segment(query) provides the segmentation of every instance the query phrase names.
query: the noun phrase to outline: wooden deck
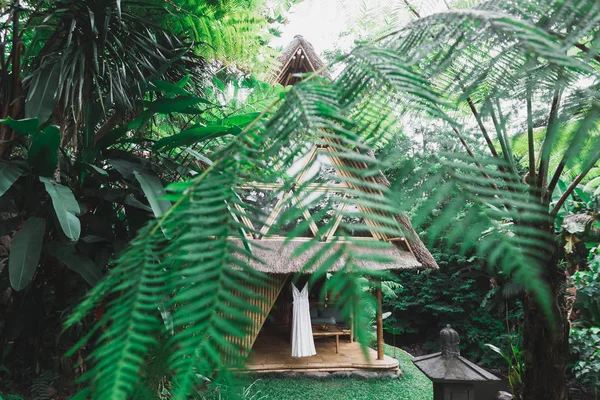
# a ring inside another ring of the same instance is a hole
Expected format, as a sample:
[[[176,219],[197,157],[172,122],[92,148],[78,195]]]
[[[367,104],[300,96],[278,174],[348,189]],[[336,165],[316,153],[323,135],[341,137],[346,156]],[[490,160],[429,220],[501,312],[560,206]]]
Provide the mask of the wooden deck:
[[[254,344],[246,366],[249,372],[317,371],[324,372],[356,370],[398,370],[398,360],[385,355],[384,360],[376,360],[376,350],[369,349],[369,360],[365,358],[359,344],[355,342],[350,342],[345,337],[341,337],[339,343],[339,351],[336,355],[336,346],[334,337],[315,338],[316,356],[297,358],[291,356],[291,345],[289,341],[277,336],[261,333]]]

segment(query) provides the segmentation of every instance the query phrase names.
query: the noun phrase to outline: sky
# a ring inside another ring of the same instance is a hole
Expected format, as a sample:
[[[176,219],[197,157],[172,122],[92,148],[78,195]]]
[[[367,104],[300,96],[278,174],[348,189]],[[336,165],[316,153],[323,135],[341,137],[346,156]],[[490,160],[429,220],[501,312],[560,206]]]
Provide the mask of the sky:
[[[295,35],[300,34],[311,43],[317,52],[322,55],[323,51],[338,48],[348,51],[352,46],[356,38],[351,35],[340,38],[340,34],[353,26],[359,29],[358,25],[365,20],[366,16],[377,23],[392,14],[397,15],[399,24],[404,24],[410,21],[412,17],[403,0],[306,0],[291,7],[288,17],[289,24],[283,26],[281,37],[275,39],[271,44],[275,47],[283,47],[292,40]],[[422,16],[446,10],[446,1],[451,4],[456,1],[442,0],[408,0],[409,4],[417,8]]]
[[[312,1],[308,0],[294,6],[291,9],[288,17],[289,23],[283,27],[281,37],[275,39],[273,43],[274,47],[283,47],[292,40],[295,35],[300,34],[313,45],[316,51],[320,54],[325,50],[332,49],[337,40],[339,35],[345,28],[347,22],[348,16],[340,6],[339,2],[335,0],[320,0]]]

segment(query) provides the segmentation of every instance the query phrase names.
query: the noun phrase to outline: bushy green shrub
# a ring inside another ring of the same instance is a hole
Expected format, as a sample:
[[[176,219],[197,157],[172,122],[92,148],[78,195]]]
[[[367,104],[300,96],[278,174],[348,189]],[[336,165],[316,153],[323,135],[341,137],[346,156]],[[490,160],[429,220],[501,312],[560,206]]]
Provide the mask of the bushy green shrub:
[[[600,326],[600,247],[593,247],[589,254],[589,260],[587,268],[577,272],[571,277],[571,281],[574,287],[577,291],[575,306],[579,313],[580,313],[575,325],[580,326]]]
[[[587,269],[576,272],[570,280],[577,291],[575,306],[579,313],[578,319],[573,323],[573,327],[570,332],[570,352],[571,358],[569,366],[569,370],[578,383],[597,392],[600,388],[600,247],[591,248]]]
[[[574,359],[573,363],[570,366],[571,371],[575,377],[578,383],[596,391],[600,391],[600,327],[592,327],[585,329],[571,329],[570,336],[570,352]]]
[[[462,353],[465,357],[488,366],[498,367],[505,365],[498,355],[484,346],[485,343],[492,343],[501,348],[508,347],[510,334],[520,336],[517,330],[522,314],[521,303],[510,298],[521,290],[510,283],[499,284],[502,278],[497,276],[493,278],[482,269],[480,260],[470,255],[461,256],[454,249],[438,248],[434,256],[440,266],[440,270],[416,271],[400,271],[395,274],[401,286],[394,290],[395,296],[384,296],[383,312],[391,311],[392,315],[384,321],[384,325],[387,332],[392,335],[396,346],[418,346],[420,351],[427,353],[439,351],[439,330],[449,323],[460,335]]]

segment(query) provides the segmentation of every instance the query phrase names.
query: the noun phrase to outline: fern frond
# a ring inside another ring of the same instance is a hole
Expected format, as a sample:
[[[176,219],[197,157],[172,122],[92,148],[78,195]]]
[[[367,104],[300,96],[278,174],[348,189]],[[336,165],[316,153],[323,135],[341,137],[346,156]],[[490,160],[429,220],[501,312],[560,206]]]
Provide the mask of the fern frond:
[[[227,376],[228,368],[241,365],[244,353],[235,340],[247,334],[252,322],[247,312],[258,312],[249,300],[257,297],[252,288],[265,282],[264,276],[253,269],[250,263],[257,261],[251,246],[239,245],[234,238],[250,245],[242,220],[248,215],[241,188],[255,183],[281,181],[282,190],[294,190],[294,195],[286,197],[284,206],[297,216],[320,201],[300,185],[295,189],[295,178],[314,167],[314,160],[293,176],[286,174],[306,143],[328,146],[339,167],[339,181],[347,186],[342,201],[361,206],[358,224],[342,222],[340,230],[352,229],[368,220],[376,223],[367,229],[381,236],[403,236],[402,228],[392,214],[393,208],[389,190],[376,179],[382,165],[363,151],[369,150],[344,116],[344,111],[338,100],[336,88],[327,82],[307,82],[293,88],[282,106],[269,121],[257,120],[216,154],[213,164],[195,179],[172,187],[170,198],[176,203],[163,217],[146,228],[119,260],[100,290],[108,300],[106,330],[101,334],[91,361],[95,366],[82,378],[90,387],[94,398],[128,398],[144,378],[143,369],[148,353],[164,342],[171,353],[167,364],[174,383],[173,398],[184,399],[206,377]],[[322,276],[335,264],[339,270],[331,290],[347,301],[342,312],[345,316],[354,312],[358,320],[366,324],[368,319],[360,305],[369,299],[357,281],[360,276],[379,278],[384,274],[359,266],[370,261],[381,263],[388,261],[374,251],[363,254],[357,249],[388,247],[392,246],[373,240],[367,241],[344,235],[342,239],[331,241],[307,260],[304,270],[315,271],[315,277]],[[158,307],[164,304],[172,317],[173,335],[164,329]],[[76,313],[71,322],[80,318],[100,296],[95,291]],[[325,226],[297,255],[318,244],[329,227]],[[366,344],[367,337],[359,333],[358,338]]]
[[[199,54],[209,59],[215,59],[227,64],[233,64],[244,70],[251,70],[256,74],[268,71],[276,65],[276,51],[263,45],[269,41],[271,35],[267,30],[268,20],[264,10],[260,7],[263,3],[254,1],[246,2],[224,2],[215,7],[208,3],[191,0],[185,0],[171,5],[175,10],[175,17],[167,23],[171,26],[175,33],[191,37],[195,42],[200,44]]]
[[[143,367],[148,353],[156,346],[157,338],[163,331],[160,316],[157,307],[169,290],[168,282],[165,278],[165,264],[158,259],[161,255],[160,242],[146,227],[134,241],[131,248],[124,253],[118,267],[113,270],[114,280],[108,278],[112,285],[106,289],[104,295],[109,299],[105,307],[111,310],[106,321],[107,329],[101,333],[96,343],[98,347],[90,360],[93,367],[87,371],[83,378],[89,380],[94,394],[94,398],[119,399],[131,397],[143,376]]]

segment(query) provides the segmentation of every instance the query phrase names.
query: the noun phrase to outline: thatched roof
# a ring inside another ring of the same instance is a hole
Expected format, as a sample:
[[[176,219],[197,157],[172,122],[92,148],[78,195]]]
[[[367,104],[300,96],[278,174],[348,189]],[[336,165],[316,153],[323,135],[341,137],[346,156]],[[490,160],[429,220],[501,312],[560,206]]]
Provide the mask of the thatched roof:
[[[310,249],[295,257],[292,256],[296,249],[306,242],[300,241],[291,241],[285,244],[284,239],[278,240],[274,239],[258,240],[248,240],[251,247],[252,257],[248,256],[244,261],[248,262],[252,268],[265,273],[278,274],[295,273],[301,271],[308,261],[326,245],[333,246],[320,259],[321,263],[341,247],[341,243],[313,243]],[[394,261],[388,262],[378,262],[359,260],[354,261],[359,267],[371,270],[387,270],[420,268],[421,264],[416,259],[413,254],[393,246],[385,248],[359,247],[353,246],[353,250],[362,256],[375,255]],[[337,271],[345,265],[346,260],[340,258],[329,271]],[[242,249],[243,245],[241,239],[231,239],[238,248]],[[312,268],[302,272],[312,273],[319,267],[320,262]],[[239,253],[238,258],[246,258]]]
[[[281,55],[278,59],[280,66],[276,73],[271,76],[271,83],[278,83],[284,86],[292,85],[300,81],[300,78],[293,75],[315,72],[322,68],[324,64],[314,49],[313,46],[300,35],[296,35],[292,41],[283,49]],[[327,73],[323,72],[324,76]]]
[[[298,35],[284,49],[280,58],[281,65],[279,70],[274,75],[273,82],[284,85],[295,84],[300,79],[292,75],[314,72],[320,69],[324,65],[312,46],[302,36]],[[372,266],[373,269],[394,269],[424,267],[429,268],[439,268],[435,260],[431,254],[412,227],[411,223],[407,216],[400,214],[394,216],[402,228],[407,240],[393,243],[397,249],[397,256],[399,257],[398,266]],[[352,168],[343,168],[345,174],[353,174],[349,171],[364,169],[369,167],[366,163],[341,159],[333,160],[335,164],[346,166]],[[368,178],[373,182],[385,187],[389,187],[390,183],[381,171],[378,177]],[[359,177],[358,173],[353,175],[354,179]],[[370,156],[375,157],[371,152]]]

